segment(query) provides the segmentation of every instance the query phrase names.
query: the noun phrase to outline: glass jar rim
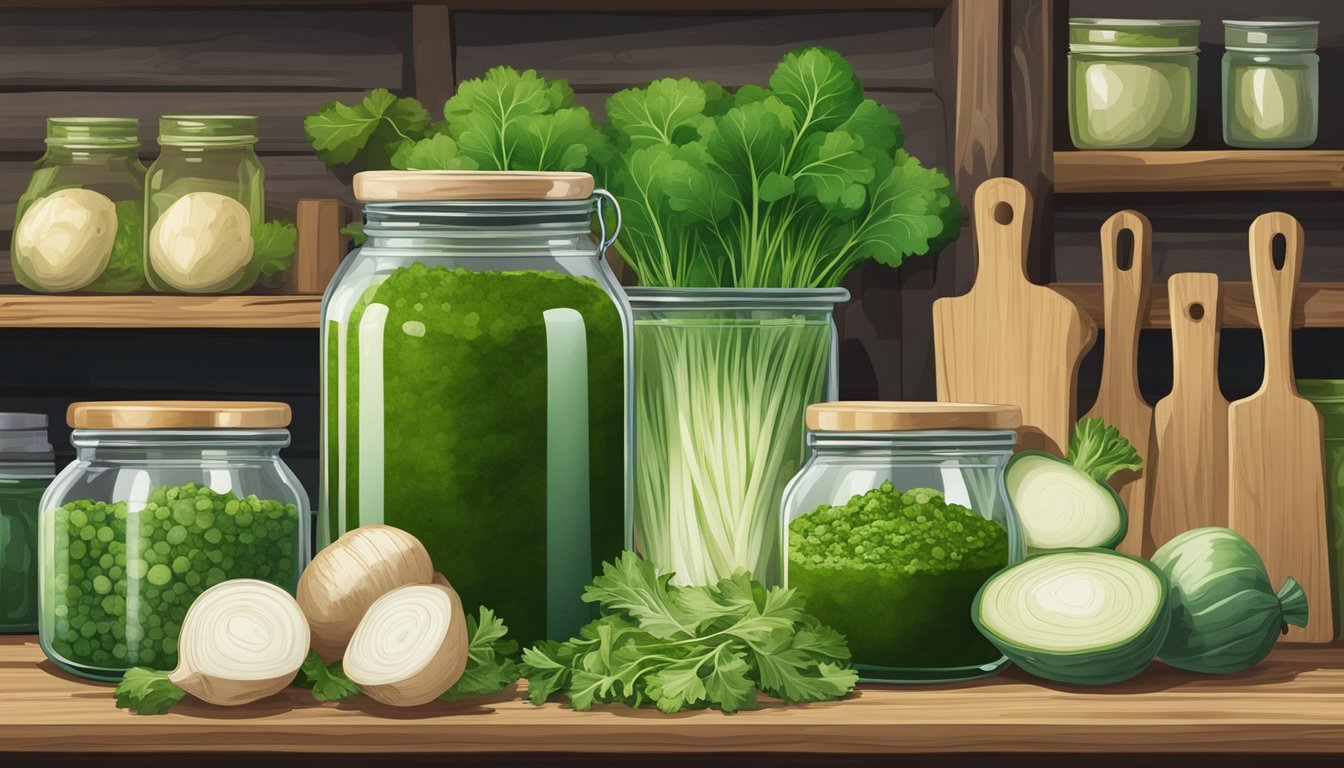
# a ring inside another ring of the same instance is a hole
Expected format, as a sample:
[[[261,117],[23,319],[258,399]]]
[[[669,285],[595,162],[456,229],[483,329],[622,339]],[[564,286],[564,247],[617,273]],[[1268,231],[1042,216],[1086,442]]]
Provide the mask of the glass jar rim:
[[[1102,52],[1159,55],[1185,55],[1198,52],[1200,21],[1193,19],[1127,19],[1092,17],[1075,17],[1069,19],[1069,52],[1074,53],[1097,53]]]
[[[709,309],[778,309],[830,311],[849,300],[850,292],[844,288],[697,288],[629,287],[625,290],[632,309],[667,312],[684,311],[701,311]]]
[[[71,444],[77,448],[129,448],[179,446],[228,446],[236,448],[254,447],[263,448],[282,448],[290,444],[291,436],[286,428],[242,429],[124,429],[74,428],[71,433]]]
[[[159,128],[158,143],[164,146],[249,146],[257,142],[257,127],[258,117],[247,115],[164,115],[159,118],[158,124]]]
[[[92,117],[49,117],[46,122],[46,135],[44,142],[47,146],[80,149],[133,149],[139,147],[139,121],[134,118]]]
[[[906,451],[962,449],[966,451],[1000,450],[1011,452],[1019,437],[1015,430],[997,429],[935,429],[926,430],[891,432],[862,432],[809,430],[807,434],[807,445],[815,449],[844,448],[894,449]]]
[[[365,233],[370,239],[404,237],[418,238],[451,237],[484,233],[495,235],[506,233],[572,236],[590,233],[598,198],[592,196],[581,200],[466,200],[369,202],[364,205]]]

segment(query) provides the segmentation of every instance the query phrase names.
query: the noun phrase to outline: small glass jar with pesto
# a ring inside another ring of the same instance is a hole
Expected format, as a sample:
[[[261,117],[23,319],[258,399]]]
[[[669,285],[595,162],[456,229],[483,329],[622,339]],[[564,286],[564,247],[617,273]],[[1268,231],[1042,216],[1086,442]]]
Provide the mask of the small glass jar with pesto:
[[[74,403],[67,412],[77,458],[53,479],[39,504],[39,641],[46,656],[68,672],[94,680],[116,681],[132,666],[168,671],[176,666],[178,632],[189,605],[205,589],[228,579],[251,578],[270,582],[293,593],[309,552],[309,500],[296,477],[278,456],[289,443],[290,408],[283,403],[166,401]]]
[[[1319,58],[1316,52],[1319,22],[1302,19],[1267,19],[1246,21],[1224,20],[1226,51],[1222,61],[1223,83],[1223,137],[1228,146],[1251,148],[1300,148],[1310,146],[1317,139]]]
[[[1161,20],[1074,18],[1069,20],[1068,89],[1068,109],[1071,140],[1078,149],[1175,149],[1185,146],[1193,136],[1196,110],[1199,22],[1195,20]]]
[[[786,489],[781,507],[785,584],[804,595],[809,613],[846,635],[861,680],[876,682],[941,682],[986,676],[999,671],[1008,662],[972,623],[972,604],[983,583],[998,570],[1025,557],[1025,542],[1002,477],[1015,444],[1022,414],[1016,406],[915,402],[839,402],[808,406],[806,417],[811,458]]]
[[[257,117],[248,116],[204,116],[174,115],[159,118],[160,153],[147,172],[145,190],[145,272],[150,287],[158,292],[216,294],[238,293],[252,287],[258,279],[261,265],[255,254],[253,230],[265,221],[264,169],[252,146],[257,142]]]

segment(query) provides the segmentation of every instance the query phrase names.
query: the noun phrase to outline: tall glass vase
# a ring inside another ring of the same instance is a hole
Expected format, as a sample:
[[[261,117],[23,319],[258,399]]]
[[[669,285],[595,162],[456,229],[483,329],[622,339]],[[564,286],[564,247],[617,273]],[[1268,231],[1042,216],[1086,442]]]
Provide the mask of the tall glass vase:
[[[628,292],[634,315],[636,406],[635,536],[639,551],[679,584],[709,584],[744,568],[765,585],[780,584],[778,514],[784,488],[805,460],[805,406],[837,397],[837,337],[833,308],[850,297],[845,289],[681,289],[631,288]]]

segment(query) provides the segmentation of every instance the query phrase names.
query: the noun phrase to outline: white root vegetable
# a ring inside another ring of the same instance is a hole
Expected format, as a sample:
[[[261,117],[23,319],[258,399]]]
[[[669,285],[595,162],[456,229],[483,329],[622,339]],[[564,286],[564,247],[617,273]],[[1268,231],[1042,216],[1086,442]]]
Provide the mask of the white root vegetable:
[[[358,625],[371,605],[389,591],[405,585],[430,583],[434,571],[429,555],[417,538],[397,528],[383,525],[368,525],[348,532],[317,554],[300,578],[296,598],[311,627],[313,648],[327,663],[341,659]]]
[[[401,586],[379,598],[368,610],[351,639],[343,661],[343,671],[366,695],[391,706],[417,706],[434,700],[458,681],[466,667],[468,644],[466,621],[459,596],[451,587],[441,584]]]
[[[71,188],[56,191],[35,201],[25,212],[16,229],[14,240],[14,257],[18,267],[36,286],[47,291],[62,292],[82,289],[97,279],[107,267],[118,227],[114,202],[104,195],[89,189]]]
[[[247,208],[237,200],[214,192],[190,192],[172,203],[155,222],[148,239],[149,260],[155,274],[176,290],[195,293],[206,293],[226,290],[237,283],[252,262],[254,245],[251,229],[252,223]]]
[[[199,595],[190,607],[183,621],[179,637],[179,661],[177,669],[168,676],[168,680],[196,698],[220,706],[242,705],[276,694],[291,684],[309,651],[308,625],[295,599],[281,588],[267,582],[250,579],[235,579],[218,584]]]

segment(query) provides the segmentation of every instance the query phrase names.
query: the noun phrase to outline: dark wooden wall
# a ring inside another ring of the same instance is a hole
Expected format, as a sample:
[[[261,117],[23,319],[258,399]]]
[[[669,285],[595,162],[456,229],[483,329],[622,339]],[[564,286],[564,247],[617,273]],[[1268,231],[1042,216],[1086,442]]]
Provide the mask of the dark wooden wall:
[[[909,151],[964,183],[1003,167],[998,154],[998,83],[971,81],[974,91],[957,90],[958,35],[979,25],[997,36],[999,1],[975,0],[978,11],[957,23],[955,11],[845,11],[781,14],[550,14],[454,13],[438,6],[381,6],[326,8],[172,8],[0,11],[0,290],[14,290],[7,251],[15,203],[43,146],[45,116],[139,116],[145,161],[154,157],[158,114],[228,112],[261,115],[259,151],[266,168],[268,205],[277,213],[291,212],[298,197],[337,197],[353,207],[347,179],[327,169],[312,155],[302,129],[302,118],[330,99],[352,100],[376,86],[439,103],[456,83],[500,64],[537,69],[546,76],[567,78],[581,101],[601,117],[606,96],[664,75],[712,79],[728,87],[764,82],[783,53],[806,44],[827,44],[849,57],[872,97],[900,114]],[[145,331],[0,329],[6,373],[0,377],[0,409],[41,409],[62,425],[65,405],[75,399],[239,396],[285,400],[295,406],[295,445],[285,455],[315,492],[317,419],[316,331]],[[920,257],[898,270],[872,265],[856,270],[845,283],[856,299],[840,313],[842,396],[849,398],[933,397],[929,308],[934,297],[965,286],[970,234],[966,229],[962,241],[938,257]],[[980,123],[956,128],[958,100],[974,107]],[[969,159],[959,172],[952,159],[958,145]],[[58,450],[68,458],[64,429],[56,428]],[[997,56],[997,46],[979,47],[976,55]]]

